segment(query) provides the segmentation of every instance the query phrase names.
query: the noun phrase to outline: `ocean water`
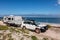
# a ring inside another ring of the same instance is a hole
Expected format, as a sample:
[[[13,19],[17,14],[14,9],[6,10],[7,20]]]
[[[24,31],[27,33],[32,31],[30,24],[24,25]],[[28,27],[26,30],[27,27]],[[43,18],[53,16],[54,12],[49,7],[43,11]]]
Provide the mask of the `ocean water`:
[[[59,23],[60,25],[60,18],[48,18],[36,17],[24,17],[28,20],[34,20],[38,22],[42,22],[53,23]]]
[[[34,20],[38,22],[43,22],[52,23],[56,23],[60,24],[60,18],[54,18],[50,17],[52,18],[48,18],[44,17],[46,18],[40,17],[23,17],[27,20]],[[2,17],[0,17],[0,20],[4,18]]]

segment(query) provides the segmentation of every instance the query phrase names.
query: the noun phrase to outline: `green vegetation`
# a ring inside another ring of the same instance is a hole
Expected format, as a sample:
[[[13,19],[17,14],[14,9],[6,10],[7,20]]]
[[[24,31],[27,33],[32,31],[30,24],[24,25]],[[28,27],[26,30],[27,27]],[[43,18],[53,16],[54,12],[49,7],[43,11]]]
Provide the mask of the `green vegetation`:
[[[24,40],[23,36],[20,40]]]
[[[25,29],[21,29],[22,32],[25,33],[29,34],[29,30]]]
[[[10,32],[14,32],[15,30],[15,29],[11,27],[9,28]]]
[[[29,30],[24,30],[24,34],[25,33],[29,34]]]
[[[11,33],[7,34],[9,38],[8,40],[13,40],[12,35],[11,37]]]
[[[51,28],[53,26],[47,25],[48,28]]]
[[[32,36],[32,38],[31,36],[32,40],[38,40],[36,36]]]
[[[18,33],[20,33],[21,30],[19,29],[15,30],[17,29],[14,30]]]
[[[15,40],[13,38],[9,38],[8,40]]]
[[[18,30],[14,30],[18,33],[20,33],[20,31]]]
[[[0,30],[8,30],[8,26],[4,26],[0,25]]]
[[[10,29],[9,27],[10,32],[15,32],[20,33],[20,30],[19,29],[10,27]]]
[[[10,33],[6,35],[9,37],[11,37],[11,33]]]
[[[10,32],[15,32],[13,31],[21,33],[20,32],[20,31],[24,33],[25,33],[29,34],[29,30],[25,29],[18,29],[14,27],[15,28],[12,27],[0,25],[0,30],[10,30]],[[16,29],[18,30],[15,30]]]
[[[23,35],[27,37],[27,38],[32,37],[26,34]]]
[[[4,36],[2,35],[4,34],[0,33],[0,37]]]
[[[48,38],[43,38],[43,40],[48,40]]]

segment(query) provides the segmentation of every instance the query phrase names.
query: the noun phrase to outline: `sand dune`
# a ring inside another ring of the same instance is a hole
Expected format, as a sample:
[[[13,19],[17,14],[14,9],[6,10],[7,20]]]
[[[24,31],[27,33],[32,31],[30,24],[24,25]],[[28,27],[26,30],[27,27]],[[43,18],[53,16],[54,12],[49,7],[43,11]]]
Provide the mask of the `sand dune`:
[[[0,25],[7,25],[2,22],[4,21],[0,21]]]
[[[36,36],[38,39],[41,39],[43,37],[53,38],[55,40],[60,40],[60,28],[50,28],[52,29],[48,29],[46,32],[38,34],[34,32],[32,32],[33,34],[32,35]],[[46,24],[56,27],[60,27],[60,24],[48,23],[39,23],[42,24],[48,25]],[[0,25],[7,25],[5,24],[1,21],[0,20]],[[17,37],[16,36],[16,38],[17,38]],[[41,38],[40,38],[40,37],[41,37]]]

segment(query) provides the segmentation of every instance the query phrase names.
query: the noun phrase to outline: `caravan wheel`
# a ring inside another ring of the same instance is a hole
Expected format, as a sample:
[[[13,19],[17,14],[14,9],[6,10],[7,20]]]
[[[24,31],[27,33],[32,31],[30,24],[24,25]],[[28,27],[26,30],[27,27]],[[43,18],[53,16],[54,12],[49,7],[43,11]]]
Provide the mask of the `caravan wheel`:
[[[35,32],[39,34],[40,33],[40,29],[38,27],[37,29],[36,27]]]

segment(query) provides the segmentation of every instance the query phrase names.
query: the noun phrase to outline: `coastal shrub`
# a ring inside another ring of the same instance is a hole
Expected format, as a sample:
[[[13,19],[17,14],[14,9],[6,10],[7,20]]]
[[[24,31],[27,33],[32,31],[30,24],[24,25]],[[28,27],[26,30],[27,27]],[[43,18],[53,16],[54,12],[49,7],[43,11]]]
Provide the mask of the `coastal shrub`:
[[[8,28],[8,26],[4,26],[0,25],[0,30],[7,30]]]
[[[20,30],[16,28],[11,27],[9,28],[10,32],[13,32],[20,33]]]
[[[14,40],[11,35],[11,33],[9,33],[8,35],[7,33],[8,39],[9,40]]]
[[[43,38],[43,40],[48,40],[48,38]]]
[[[30,36],[26,34],[22,35],[28,38],[30,37]]]
[[[20,31],[18,30],[14,30],[18,33],[20,33]]]
[[[36,36],[32,36],[32,38],[31,36],[32,40],[38,40]]]
[[[6,35],[9,37],[11,37],[11,33],[10,33]]]
[[[14,32],[15,30],[15,29],[11,27],[10,29],[9,27],[10,32]]]
[[[9,38],[8,40],[15,40],[13,38]]]
[[[0,32],[0,39],[3,35],[2,32],[1,34]]]
[[[20,40],[24,40],[23,36]]]
[[[53,26],[47,25],[48,28],[51,28]]]
[[[25,33],[29,34],[29,30],[25,29],[20,30],[24,33]]]
[[[20,33],[20,30],[19,29],[15,29],[16,34],[17,33]]]

